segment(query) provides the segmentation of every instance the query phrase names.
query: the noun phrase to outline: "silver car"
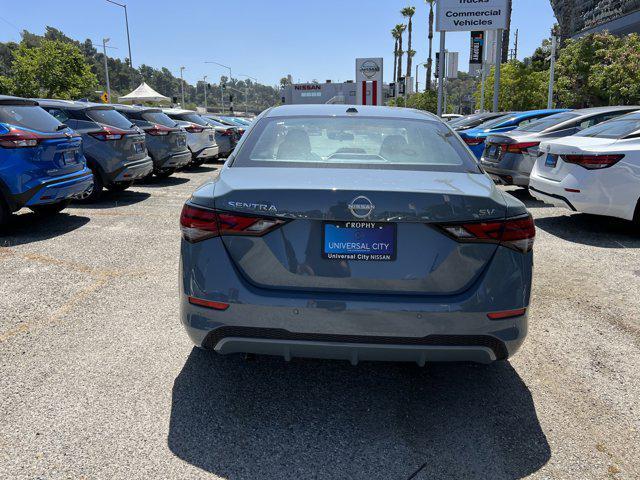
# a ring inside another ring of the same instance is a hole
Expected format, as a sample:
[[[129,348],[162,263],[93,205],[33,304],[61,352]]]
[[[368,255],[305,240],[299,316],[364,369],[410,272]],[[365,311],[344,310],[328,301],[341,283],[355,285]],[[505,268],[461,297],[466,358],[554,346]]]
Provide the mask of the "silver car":
[[[192,155],[192,159],[191,163],[196,166],[203,165],[206,161],[215,159],[218,156],[219,148],[215,140],[215,132],[208,122],[194,111],[173,108],[171,109],[164,109],[163,112],[167,115],[186,131],[187,135],[187,145]]]
[[[618,106],[616,107],[600,107],[569,111],[556,114],[530,123],[508,133],[490,135],[487,139],[485,148],[481,160],[481,164],[497,183],[511,185],[528,186],[530,174],[537,159],[542,154],[538,148],[541,142],[551,139],[570,136],[584,129],[605,121],[640,109],[638,106]]]
[[[113,106],[86,102],[63,100],[39,99],[38,104],[62,123],[67,125],[82,136],[84,153],[89,167],[94,175],[94,186],[78,198],[82,202],[93,202],[99,199],[104,188],[114,191],[122,191],[132,185],[135,180],[146,177],[153,169],[153,162],[147,151],[144,133],[129,120],[116,111]]]
[[[197,189],[182,210],[180,270],[181,320],[194,344],[222,354],[244,352],[292,357],[311,357],[348,360],[354,364],[361,360],[411,361],[423,366],[428,361],[471,361],[485,363],[506,359],[518,350],[527,333],[527,310],[530,297],[535,226],[523,203],[501,191],[480,168],[472,154],[452,129],[433,115],[413,110],[383,107],[332,105],[290,105],[270,109],[255,120],[216,178]],[[336,138],[328,132],[343,132]]]

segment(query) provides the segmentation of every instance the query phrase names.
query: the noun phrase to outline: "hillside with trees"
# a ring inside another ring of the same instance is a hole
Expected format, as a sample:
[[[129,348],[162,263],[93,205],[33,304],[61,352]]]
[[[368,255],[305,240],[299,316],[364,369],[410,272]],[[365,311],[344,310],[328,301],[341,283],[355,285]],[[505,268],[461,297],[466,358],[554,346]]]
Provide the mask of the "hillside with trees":
[[[24,30],[20,43],[12,42],[0,43],[0,93],[32,97],[50,97],[72,99],[87,98],[96,102],[100,96],[97,92],[106,90],[103,53],[88,39],[82,42],[72,39],[56,28],[47,26],[44,35],[38,35]],[[128,59],[123,60],[107,55],[107,60],[112,99],[129,92],[143,81],[162,94],[179,100],[181,96],[180,78],[164,67],[157,68],[143,64],[136,68],[131,68]],[[220,80],[227,86],[224,95],[225,106],[229,105],[230,95],[234,96],[235,110],[244,110],[246,91],[250,110],[258,112],[279,102],[279,93],[276,87],[259,84],[249,80],[232,79],[222,76]],[[193,85],[185,81],[185,107],[204,106],[204,81]],[[221,93],[220,82],[208,84],[207,105],[215,110],[221,108]]]

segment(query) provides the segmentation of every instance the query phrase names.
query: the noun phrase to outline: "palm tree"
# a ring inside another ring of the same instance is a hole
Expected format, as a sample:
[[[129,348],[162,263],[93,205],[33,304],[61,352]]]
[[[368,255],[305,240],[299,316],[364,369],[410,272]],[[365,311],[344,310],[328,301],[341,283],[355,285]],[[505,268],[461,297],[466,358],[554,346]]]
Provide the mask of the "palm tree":
[[[402,76],[402,59],[404,52],[402,48],[403,46],[403,39],[402,35],[406,29],[406,25],[402,24],[397,24],[395,27],[398,37],[398,51],[397,56],[398,60],[397,67],[397,74],[396,81],[399,81]]]
[[[427,64],[427,71],[426,88],[431,91],[432,85],[431,79],[432,77],[432,71],[433,61],[432,54],[433,50],[434,24],[434,4],[436,0],[425,0],[429,5],[430,9],[429,16],[429,32],[428,36],[429,46],[429,52]]]
[[[407,6],[401,10],[401,13],[404,18],[408,18],[408,46],[407,51],[410,52],[412,51],[412,18],[416,11],[415,7]],[[412,60],[411,56],[408,56],[407,61],[407,65],[406,76],[407,78],[411,76],[412,66]]]
[[[394,83],[396,82],[397,78],[397,70],[398,50],[399,36],[398,32],[396,28],[395,28],[391,30],[391,34],[395,41],[394,46],[394,60],[393,75],[393,79]]]

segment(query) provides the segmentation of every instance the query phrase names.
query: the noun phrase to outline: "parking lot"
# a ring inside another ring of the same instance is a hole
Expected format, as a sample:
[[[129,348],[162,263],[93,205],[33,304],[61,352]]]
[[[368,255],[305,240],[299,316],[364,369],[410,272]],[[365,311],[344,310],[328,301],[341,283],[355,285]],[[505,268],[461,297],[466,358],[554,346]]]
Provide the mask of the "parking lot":
[[[178,287],[179,209],[197,185],[215,173],[215,166],[209,165],[148,184],[138,185],[117,197],[108,194],[94,206],[73,206],[53,219],[36,219],[32,213],[19,214],[1,241],[0,264],[5,280],[0,287],[0,478],[213,478],[236,479],[258,478],[387,479],[479,478],[632,479],[640,476],[640,236],[623,222],[577,214],[547,206],[530,198],[523,190],[512,190],[533,212],[538,228],[529,335],[523,349],[510,361],[491,365],[430,365],[422,369],[413,365],[364,363],[354,367],[345,362],[268,358],[219,357],[193,348],[178,320]]]

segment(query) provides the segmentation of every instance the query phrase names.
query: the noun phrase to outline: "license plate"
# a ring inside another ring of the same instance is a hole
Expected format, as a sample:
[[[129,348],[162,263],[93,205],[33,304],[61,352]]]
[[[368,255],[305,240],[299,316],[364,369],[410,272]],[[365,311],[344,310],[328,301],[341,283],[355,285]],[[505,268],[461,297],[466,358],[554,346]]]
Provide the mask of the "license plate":
[[[380,261],[391,261],[396,259],[396,238],[397,228],[396,224],[354,221],[355,222],[325,222],[323,226],[323,244],[322,257],[326,259],[339,260]]]
[[[545,160],[545,166],[552,168],[554,168],[557,166],[558,156],[556,155],[548,154]]]
[[[142,143],[134,143],[134,149],[136,153],[142,153],[144,150],[144,144]]]
[[[186,137],[182,136],[180,138],[179,136],[177,140],[176,141],[176,145],[180,147],[185,146],[186,144]]]
[[[209,140],[212,141],[214,141],[214,135],[212,134],[209,135]]]

